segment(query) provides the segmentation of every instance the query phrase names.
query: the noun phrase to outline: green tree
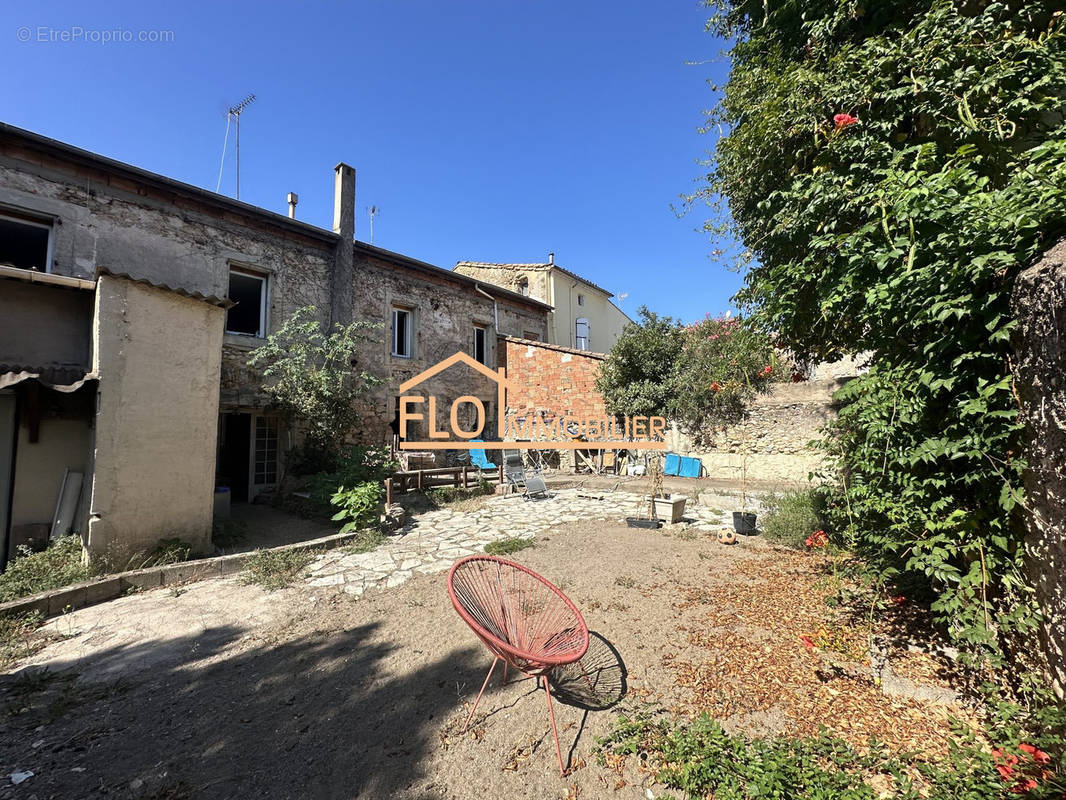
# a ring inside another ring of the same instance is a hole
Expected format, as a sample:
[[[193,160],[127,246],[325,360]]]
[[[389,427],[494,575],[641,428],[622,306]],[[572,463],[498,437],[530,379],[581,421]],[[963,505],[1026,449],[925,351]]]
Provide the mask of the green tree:
[[[261,368],[266,381],[264,388],[283,417],[301,427],[305,441],[304,452],[306,460],[320,468],[331,468],[347,438],[358,426],[357,402],[379,379],[367,372],[355,369],[355,357],[362,343],[374,341],[367,333],[381,326],[357,321],[346,326],[337,325],[327,334],[316,319],[314,307],[303,307],[294,312],[280,329],[269,336],[267,342],[250,356],[248,365]]]
[[[1063,113],[1066,58],[1060,2],[953,2],[949,0],[721,1],[708,27],[733,42],[731,77],[706,127],[726,130],[696,201],[707,201],[717,209],[706,229],[744,243],[741,259],[749,267],[740,300],[752,309],[753,321],[802,358],[833,359],[845,353],[872,353],[872,369],[840,395],[846,403],[831,443],[846,481],[834,505],[838,530],[883,566],[886,576],[902,570],[923,576],[938,592],[933,609],[958,639],[989,656],[1031,629],[1033,618],[1020,562],[1021,540],[1009,517],[1021,497],[1020,424],[1011,385],[1009,297],[1013,279],[1062,230],[1066,215],[1066,130]]]
[[[681,351],[682,337],[680,324],[669,317],[661,317],[642,306],[638,310],[639,322],[626,327],[602,364],[597,380],[597,388],[603,394],[608,413],[616,415],[666,416],[673,396],[671,383],[675,363]]]

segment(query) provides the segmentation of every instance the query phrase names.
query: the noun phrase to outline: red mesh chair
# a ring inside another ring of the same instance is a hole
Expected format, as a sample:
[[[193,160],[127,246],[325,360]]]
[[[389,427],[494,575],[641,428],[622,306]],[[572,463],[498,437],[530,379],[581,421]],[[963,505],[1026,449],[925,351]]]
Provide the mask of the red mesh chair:
[[[579,661],[589,647],[589,634],[586,624],[575,606],[558,588],[524,566],[501,558],[477,555],[458,560],[448,574],[448,592],[455,610],[494,655],[494,659],[464,727],[466,731],[498,661],[504,661],[504,680],[508,664],[536,680],[544,688],[561,773],[565,775],[547,675],[557,667]]]

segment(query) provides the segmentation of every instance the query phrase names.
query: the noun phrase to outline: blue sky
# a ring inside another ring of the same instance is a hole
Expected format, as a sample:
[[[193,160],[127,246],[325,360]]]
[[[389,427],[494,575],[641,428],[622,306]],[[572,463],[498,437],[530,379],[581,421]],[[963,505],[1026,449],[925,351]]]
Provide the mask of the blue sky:
[[[541,261],[554,250],[556,262],[625,297],[620,304],[632,316],[639,304],[688,321],[727,309],[741,278],[712,262],[698,211],[679,220],[670,208],[701,172],[696,162],[714,142],[697,130],[713,98],[707,82],[724,82],[727,70],[719,44],[703,28],[708,11],[694,0],[589,2],[553,0],[360,0],[344,3],[87,3],[82,1],[6,4],[0,14],[0,60],[4,74],[0,119],[213,191],[216,185],[225,130],[225,109],[253,91],[258,97],[241,118],[241,199],[283,213],[288,191],[299,193],[298,218],[327,228],[331,223],[332,167],[343,159],[357,168],[357,239],[369,240],[367,207],[377,205],[373,243],[450,269],[457,260]],[[174,31],[170,43],[85,41],[89,31]],[[232,131],[222,191],[233,194]]]

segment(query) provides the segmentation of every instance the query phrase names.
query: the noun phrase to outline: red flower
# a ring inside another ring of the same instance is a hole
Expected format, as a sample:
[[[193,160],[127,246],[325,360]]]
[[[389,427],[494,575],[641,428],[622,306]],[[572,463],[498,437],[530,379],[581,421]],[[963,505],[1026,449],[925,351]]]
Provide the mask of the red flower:
[[[804,646],[808,651],[813,651],[815,648],[815,644],[813,640],[810,636],[804,635],[800,635],[800,640]]]
[[[1028,743],[1023,743],[1018,746],[1020,750],[1028,754],[1033,761],[1042,764],[1048,764],[1051,760],[1050,756],[1045,752]]]
[[[897,606],[902,606],[907,603],[907,599],[904,595],[899,595],[891,598],[892,603]]]
[[[766,365],[759,373],[759,377],[765,377],[769,376],[772,372],[772,366]]]
[[[828,544],[828,538],[824,531],[825,530],[819,530],[808,537],[805,541],[806,546],[810,548],[817,548],[825,546]]]
[[[717,393],[721,390],[721,384],[717,381],[713,381],[709,386],[712,392]]]
[[[833,119],[835,124],[835,130],[840,130],[846,127],[859,122],[858,118],[846,113],[841,113],[834,115]]]

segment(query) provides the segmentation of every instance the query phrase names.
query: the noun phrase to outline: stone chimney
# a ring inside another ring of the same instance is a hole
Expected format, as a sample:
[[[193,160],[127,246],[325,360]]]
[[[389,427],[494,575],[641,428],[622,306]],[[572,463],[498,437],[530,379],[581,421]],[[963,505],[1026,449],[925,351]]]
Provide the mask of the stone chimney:
[[[549,252],[548,257],[548,264],[550,265],[554,265],[554,254],[553,252]]]
[[[335,324],[347,324],[352,321],[352,315],[354,284],[353,246],[355,229],[355,195],[356,173],[354,168],[342,162],[335,167],[335,184],[333,230],[339,237],[334,258],[331,292],[331,322]]]

